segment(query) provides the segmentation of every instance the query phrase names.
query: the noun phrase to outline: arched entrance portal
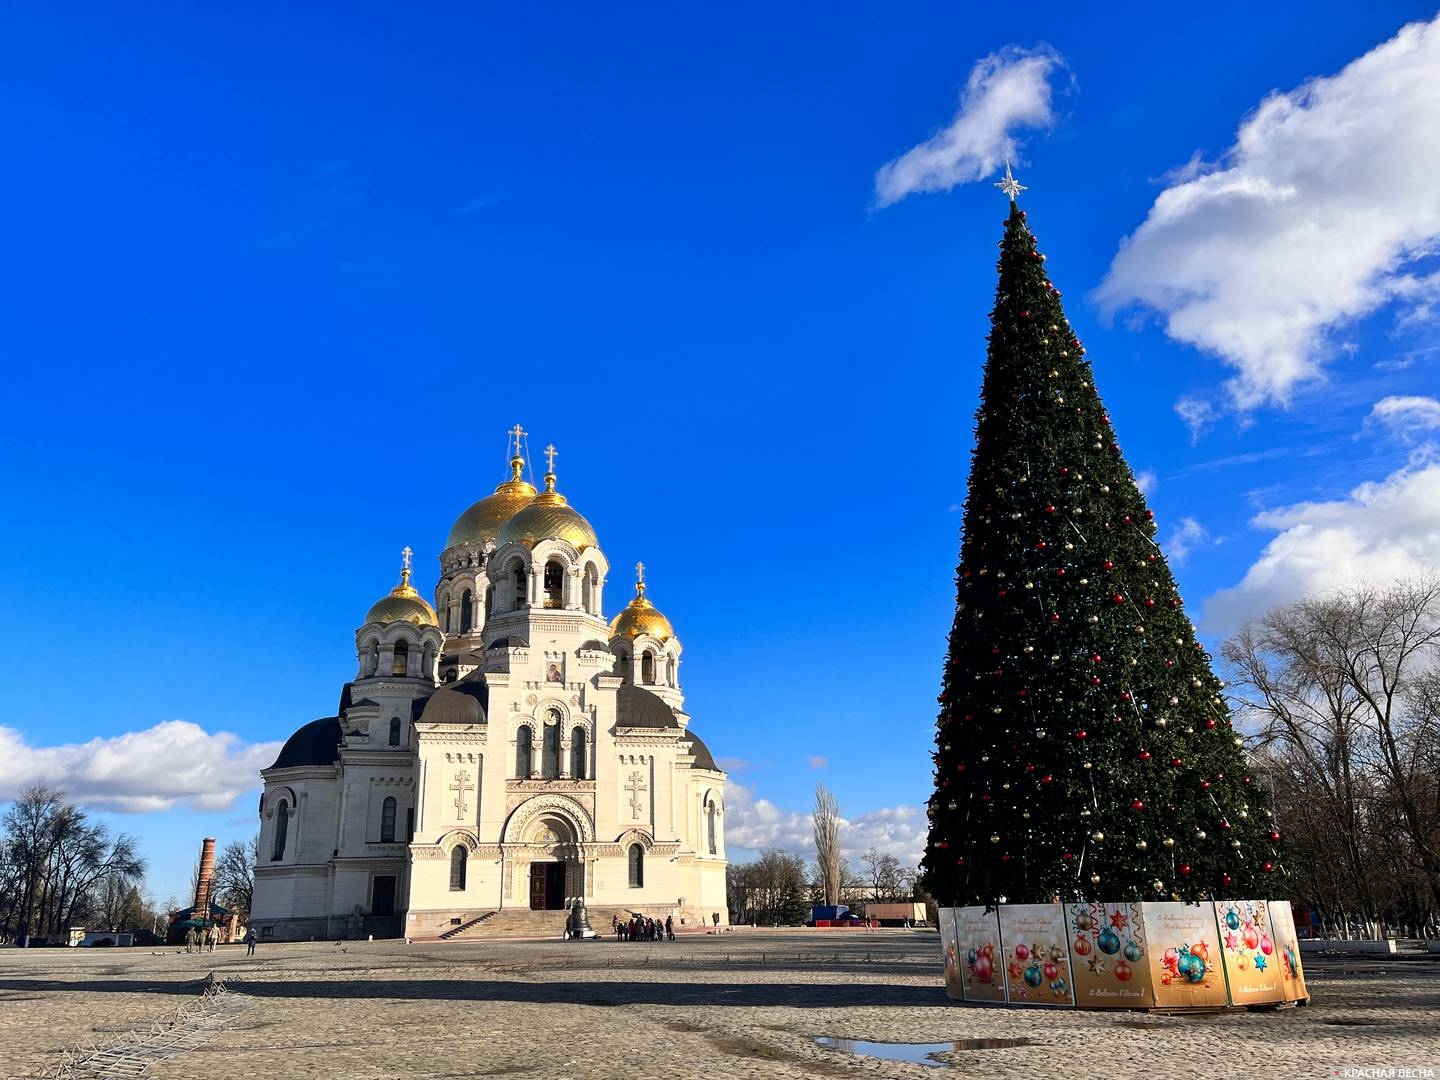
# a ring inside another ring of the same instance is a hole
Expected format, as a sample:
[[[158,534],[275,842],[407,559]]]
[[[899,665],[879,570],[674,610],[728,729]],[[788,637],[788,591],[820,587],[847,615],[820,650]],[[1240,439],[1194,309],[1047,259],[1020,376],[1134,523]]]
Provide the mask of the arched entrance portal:
[[[557,814],[544,814],[536,819],[526,831],[525,842],[529,848],[529,886],[530,906],[531,910],[558,910],[566,907],[570,899],[584,892],[584,870],[577,836],[571,822]]]

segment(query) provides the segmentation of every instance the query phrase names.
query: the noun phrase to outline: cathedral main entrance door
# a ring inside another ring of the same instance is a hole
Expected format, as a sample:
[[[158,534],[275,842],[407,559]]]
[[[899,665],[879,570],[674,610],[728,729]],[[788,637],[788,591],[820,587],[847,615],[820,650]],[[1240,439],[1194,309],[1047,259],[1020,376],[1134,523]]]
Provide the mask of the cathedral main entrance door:
[[[564,908],[565,894],[566,868],[564,862],[531,862],[530,867],[530,906],[532,910],[558,910]]]

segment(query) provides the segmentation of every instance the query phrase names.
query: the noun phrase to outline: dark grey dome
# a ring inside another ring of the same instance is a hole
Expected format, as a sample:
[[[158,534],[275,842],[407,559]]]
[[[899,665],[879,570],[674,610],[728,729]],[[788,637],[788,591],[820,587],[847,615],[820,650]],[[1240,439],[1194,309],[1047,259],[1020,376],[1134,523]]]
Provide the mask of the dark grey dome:
[[[687,729],[686,736],[692,740],[691,753],[695,759],[691,767],[697,769],[703,769],[718,772],[723,772],[716,763],[708,747],[692,729]]]
[[[333,765],[338,758],[338,748],[341,738],[341,725],[338,717],[325,717],[313,721],[298,729],[285,743],[270,769],[320,765]]]
[[[617,725],[624,727],[653,728],[662,729],[679,727],[673,709],[654,693],[629,683],[619,686],[617,696]]]
[[[481,673],[475,672],[456,682],[441,687],[429,697],[419,717],[420,723],[472,724],[487,724],[488,687]]]

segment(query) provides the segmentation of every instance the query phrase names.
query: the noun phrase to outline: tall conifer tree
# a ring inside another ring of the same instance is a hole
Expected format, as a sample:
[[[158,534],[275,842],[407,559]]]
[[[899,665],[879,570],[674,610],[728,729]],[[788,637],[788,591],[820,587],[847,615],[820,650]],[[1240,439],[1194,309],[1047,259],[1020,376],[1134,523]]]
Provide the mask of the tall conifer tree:
[[[943,905],[1083,899],[1108,900],[1268,897],[1283,887],[1274,819],[1250,774],[1212,666],[1186,616],[1173,576],[1155,540],[1156,524],[1115,437],[1081,344],[1070,325],[1011,186],[1012,202],[1005,230],[964,517],[956,606],[940,700],[930,834],[923,866],[927,887]]]

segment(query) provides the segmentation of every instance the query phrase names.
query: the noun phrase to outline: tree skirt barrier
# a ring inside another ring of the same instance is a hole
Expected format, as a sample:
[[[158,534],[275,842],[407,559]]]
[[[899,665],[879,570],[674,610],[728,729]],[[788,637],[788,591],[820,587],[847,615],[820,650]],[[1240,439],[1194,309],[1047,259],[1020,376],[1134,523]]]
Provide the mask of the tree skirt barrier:
[[[1277,1006],[1308,1001],[1293,917],[1288,901],[1229,900],[1192,904],[1173,902],[1115,903],[1088,902],[939,908],[946,990],[952,999],[973,1003],[1112,1009],[1212,1010],[1223,1007]]]

